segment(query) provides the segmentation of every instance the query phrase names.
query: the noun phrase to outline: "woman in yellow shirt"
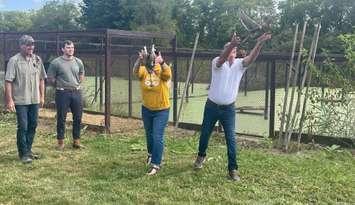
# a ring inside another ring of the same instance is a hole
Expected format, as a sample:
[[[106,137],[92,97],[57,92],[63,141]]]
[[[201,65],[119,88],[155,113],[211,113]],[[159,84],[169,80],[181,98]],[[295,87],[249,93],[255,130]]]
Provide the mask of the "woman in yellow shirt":
[[[164,61],[160,52],[156,55],[153,51],[150,55],[142,50],[139,54],[139,56],[134,66],[134,74],[139,78],[143,101],[142,110],[142,117],[146,135],[148,156],[147,158],[147,162],[150,166],[147,175],[155,175],[160,170],[160,166],[164,147],[164,131],[168,121],[170,104],[169,97],[169,87],[168,82],[171,78],[171,69]]]

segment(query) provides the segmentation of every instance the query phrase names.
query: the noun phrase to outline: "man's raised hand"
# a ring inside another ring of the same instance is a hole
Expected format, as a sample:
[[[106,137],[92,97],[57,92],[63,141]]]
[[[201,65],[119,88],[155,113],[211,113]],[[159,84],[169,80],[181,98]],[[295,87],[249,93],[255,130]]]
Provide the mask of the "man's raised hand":
[[[241,41],[239,36],[236,36],[238,35],[234,32],[232,36],[231,41],[230,41],[233,46],[238,46],[239,45]]]
[[[262,43],[270,39],[271,39],[271,34],[269,33],[265,33],[263,34],[259,37],[257,38],[257,42]]]

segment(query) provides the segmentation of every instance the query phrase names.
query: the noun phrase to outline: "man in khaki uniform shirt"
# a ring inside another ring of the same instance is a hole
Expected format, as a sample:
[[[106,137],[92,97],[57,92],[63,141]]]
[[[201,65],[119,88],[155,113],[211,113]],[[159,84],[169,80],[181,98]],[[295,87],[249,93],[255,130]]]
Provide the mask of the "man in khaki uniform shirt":
[[[23,35],[19,40],[20,52],[9,59],[5,76],[5,86],[6,106],[9,111],[16,112],[17,120],[17,145],[19,157],[23,163],[31,163],[33,159],[37,159],[38,155],[33,154],[32,149],[32,145],[37,125],[38,114],[39,106],[43,107],[44,101],[44,80],[46,76],[45,70],[41,58],[33,53],[34,49],[34,39],[28,35]]]

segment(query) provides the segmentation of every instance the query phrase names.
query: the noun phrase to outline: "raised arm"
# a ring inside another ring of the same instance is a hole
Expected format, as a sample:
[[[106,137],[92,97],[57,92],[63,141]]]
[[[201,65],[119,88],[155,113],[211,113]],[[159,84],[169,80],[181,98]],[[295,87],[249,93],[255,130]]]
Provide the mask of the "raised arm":
[[[165,81],[169,80],[170,79],[172,74],[171,73],[171,69],[165,62],[162,56],[161,57],[161,53],[159,52],[155,59],[155,63],[158,64],[160,64],[161,68],[160,78]]]
[[[229,55],[230,55],[231,51],[240,44],[240,39],[235,32],[232,36],[231,41],[225,45],[224,49],[220,55],[217,61],[216,65],[218,68],[222,66],[223,63],[227,60]]]
[[[138,57],[133,67],[133,74],[139,78],[141,80],[147,74],[147,70],[143,68],[145,67],[144,63],[147,57],[146,52],[143,51],[145,50],[140,50],[142,51],[138,52]]]
[[[271,34],[265,33],[264,34],[260,36],[257,40],[257,42],[253,49],[251,51],[248,56],[246,56],[243,60],[243,66],[246,67],[255,61],[258,56],[263,45],[265,41],[271,39]]]

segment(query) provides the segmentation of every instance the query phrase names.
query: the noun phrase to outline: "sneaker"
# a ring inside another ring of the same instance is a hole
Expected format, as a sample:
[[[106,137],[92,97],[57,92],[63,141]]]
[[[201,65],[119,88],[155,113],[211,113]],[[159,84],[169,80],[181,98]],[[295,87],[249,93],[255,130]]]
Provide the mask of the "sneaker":
[[[148,176],[152,176],[156,174],[157,174],[160,169],[160,167],[156,165],[152,165],[147,173]]]
[[[146,164],[149,165],[150,165],[152,157],[152,155],[150,154],[147,155]]]
[[[240,178],[238,174],[237,170],[232,170],[228,172],[229,178],[231,180],[236,181],[240,181]]]
[[[204,161],[205,163],[205,156],[197,156],[196,161],[195,159],[194,165],[195,169],[201,169],[203,166]]]
[[[21,162],[24,164],[32,163],[32,159],[28,156],[24,156],[22,157],[21,158]]]
[[[31,151],[29,155],[29,156],[32,160],[36,160],[40,159],[40,155],[38,153],[34,153]]]

